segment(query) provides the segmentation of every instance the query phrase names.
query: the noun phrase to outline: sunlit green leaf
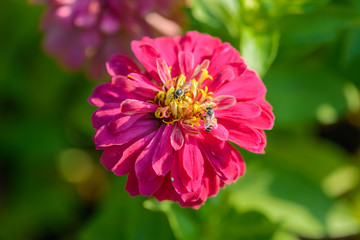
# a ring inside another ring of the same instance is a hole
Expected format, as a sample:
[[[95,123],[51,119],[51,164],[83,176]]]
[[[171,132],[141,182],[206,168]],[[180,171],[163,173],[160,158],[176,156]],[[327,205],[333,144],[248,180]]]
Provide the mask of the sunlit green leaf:
[[[267,98],[272,104],[274,108],[274,112],[277,117],[276,124],[290,124],[314,121],[316,118],[318,108],[325,104],[332,106],[337,114],[341,116],[347,108],[346,98],[343,90],[345,81],[342,76],[332,72],[330,69],[322,69],[315,66],[309,66],[305,63],[296,66],[285,63],[280,63],[273,66],[268,73],[264,80],[267,84],[268,91]]]
[[[345,153],[331,145],[321,142],[317,142],[308,137],[294,138],[284,137],[279,134],[274,138],[270,138],[271,143],[265,156],[259,160],[248,163],[247,174],[232,188],[231,201],[238,209],[259,211],[266,215],[272,222],[277,222],[286,229],[302,236],[314,238],[322,238],[329,235],[339,237],[359,232],[359,222],[343,203],[325,193],[320,183],[328,176],[342,166],[348,164],[349,160]],[[345,185],[352,185],[353,179],[343,179]],[[329,231],[335,227],[343,231]]]
[[[279,32],[267,33],[257,33],[253,31],[250,27],[242,27],[241,30],[242,35],[240,45],[240,50],[241,54],[246,60],[247,65],[252,69],[256,71],[260,76],[264,76],[266,72],[274,60],[276,56],[278,47],[279,36]]]

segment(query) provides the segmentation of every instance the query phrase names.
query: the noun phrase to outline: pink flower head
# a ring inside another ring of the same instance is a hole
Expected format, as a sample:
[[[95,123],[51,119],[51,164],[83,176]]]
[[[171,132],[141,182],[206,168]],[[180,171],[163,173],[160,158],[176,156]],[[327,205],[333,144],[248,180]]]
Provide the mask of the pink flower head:
[[[188,32],[184,37],[164,37],[153,39],[146,37],[139,41],[132,41],[132,49],[139,61],[145,67],[145,73],[128,57],[121,55],[114,55],[107,64],[108,73],[112,76],[111,83],[104,83],[97,86],[88,102],[99,107],[92,116],[93,125],[96,130],[94,141],[97,149],[105,149],[101,161],[104,166],[118,175],[129,174],[125,189],[133,196],[139,195],[154,196],[159,200],[170,200],[178,202],[183,206],[198,208],[208,197],[216,195],[219,188],[234,181],[244,174],[245,164],[240,154],[229,142],[233,142],[243,148],[256,153],[263,153],[266,142],[264,130],[273,128],[274,118],[271,105],[264,100],[266,89],[261,80],[255,72],[249,70],[237,51],[229,43],[222,43],[219,39],[196,32]]]
[[[58,0],[40,0],[46,3],[48,7],[43,24],[45,35],[44,45],[47,51],[58,58],[62,64],[72,69],[78,69],[86,64],[89,65],[89,71],[90,75],[96,78],[101,77],[105,72],[105,62],[109,59],[112,54],[117,53],[130,54],[128,47],[132,39],[138,39],[143,36],[153,36],[156,32],[152,24],[155,20],[160,22],[156,25],[168,26],[162,34],[172,34],[179,31],[179,26],[165,18],[182,19],[180,15],[174,15],[181,4],[182,5],[183,0],[168,1],[166,0]]]

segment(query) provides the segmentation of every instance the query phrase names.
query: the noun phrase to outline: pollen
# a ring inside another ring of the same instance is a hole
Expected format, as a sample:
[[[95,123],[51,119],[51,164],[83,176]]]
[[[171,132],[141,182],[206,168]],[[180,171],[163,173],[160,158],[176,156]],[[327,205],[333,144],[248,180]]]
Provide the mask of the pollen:
[[[152,102],[159,105],[154,114],[156,118],[160,119],[165,123],[170,124],[182,120],[182,124],[188,124],[192,126],[200,126],[199,120],[205,120],[206,112],[207,107],[214,107],[217,105],[212,100],[212,92],[209,92],[207,86],[200,88],[202,82],[208,79],[212,81],[212,77],[205,68],[201,73],[194,77],[188,78],[182,74],[169,80],[162,86],[162,90],[158,92]]]

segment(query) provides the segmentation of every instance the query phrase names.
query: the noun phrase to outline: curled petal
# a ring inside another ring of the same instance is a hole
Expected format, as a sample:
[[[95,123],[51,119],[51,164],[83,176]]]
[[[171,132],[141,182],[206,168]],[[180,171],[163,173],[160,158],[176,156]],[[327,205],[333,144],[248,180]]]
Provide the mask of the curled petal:
[[[208,59],[205,59],[201,64],[197,65],[195,69],[191,78],[191,79],[196,78],[194,79],[198,79],[198,78],[200,75],[202,71],[202,69],[206,69],[204,70],[208,69],[210,62]]]
[[[117,54],[112,56],[108,62],[106,63],[106,67],[108,72],[112,77],[120,75],[125,76],[126,76],[130,73],[139,73],[141,72],[139,68],[133,60],[129,57],[125,55],[124,55]]]
[[[121,110],[122,114],[128,115],[141,114],[149,113],[157,111],[158,105],[152,103],[146,102],[141,101],[133,99],[127,99],[121,103]]]
[[[106,125],[110,122],[115,118],[119,117],[121,114],[121,112],[120,103],[109,103],[104,105],[95,111],[91,118],[93,126],[95,129],[99,129],[101,126]]]
[[[160,54],[155,47],[147,43],[143,43],[140,41],[132,41],[131,46],[134,53],[137,58],[145,68],[152,76],[156,82],[160,85],[162,83],[157,72],[157,66],[156,59],[161,58]]]
[[[179,121],[180,125],[179,125],[183,131],[187,134],[194,136],[195,136],[199,133],[199,129],[197,127],[193,126],[192,126],[189,124],[183,122],[185,121],[181,120]]]
[[[181,73],[185,75],[187,77],[191,77],[188,75],[192,74],[194,67],[194,58],[193,53],[189,52],[186,52],[182,51],[180,52],[179,53],[179,57],[178,55],[179,60],[179,64]]]
[[[157,66],[157,70],[159,74],[160,80],[161,80],[163,84],[165,84],[171,79],[171,75],[170,72],[169,67],[166,62],[163,58],[159,58],[156,60]]]
[[[236,104],[236,100],[235,97],[228,95],[219,95],[213,99],[213,101],[216,105],[216,109],[218,110],[222,110],[230,107]]]
[[[171,135],[170,140],[171,144],[175,151],[179,150],[183,145],[184,143],[184,137],[182,132],[178,125],[175,125],[175,126]]]

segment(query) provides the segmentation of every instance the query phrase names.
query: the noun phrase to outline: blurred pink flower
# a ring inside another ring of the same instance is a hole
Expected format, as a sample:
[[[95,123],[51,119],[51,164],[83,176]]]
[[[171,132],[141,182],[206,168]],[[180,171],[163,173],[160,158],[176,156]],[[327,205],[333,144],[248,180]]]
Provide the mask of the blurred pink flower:
[[[176,35],[181,32],[181,28],[171,19],[181,23],[183,19],[181,11],[181,7],[185,4],[183,0],[176,0],[172,1],[162,0],[55,0],[32,0],[47,4],[47,10],[43,22],[43,27],[45,34],[44,44],[45,48],[50,54],[55,56],[62,64],[71,69],[78,69],[86,65],[90,75],[95,78],[100,78],[106,73],[105,63],[113,53],[132,54],[128,47],[132,39],[139,39],[144,36],[167,35]]]
[[[101,161],[104,166],[118,175],[129,174],[125,189],[133,196],[139,195],[154,196],[159,200],[170,200],[178,202],[183,206],[198,208],[208,197],[216,195],[220,187],[231,183],[244,174],[245,164],[240,154],[229,142],[233,142],[243,148],[256,153],[263,153],[266,142],[264,130],[273,128],[274,118],[272,108],[265,99],[266,88],[255,72],[249,70],[237,51],[229,43],[222,43],[219,39],[196,32],[188,32],[184,37],[164,37],[153,39],[146,37],[139,41],[132,41],[132,50],[145,69],[145,73],[129,58],[123,55],[114,55],[107,64],[108,73],[112,76],[111,83],[104,83],[97,86],[88,102],[99,107],[92,116],[93,127],[97,130],[94,136],[95,145],[99,149],[105,149]]]

